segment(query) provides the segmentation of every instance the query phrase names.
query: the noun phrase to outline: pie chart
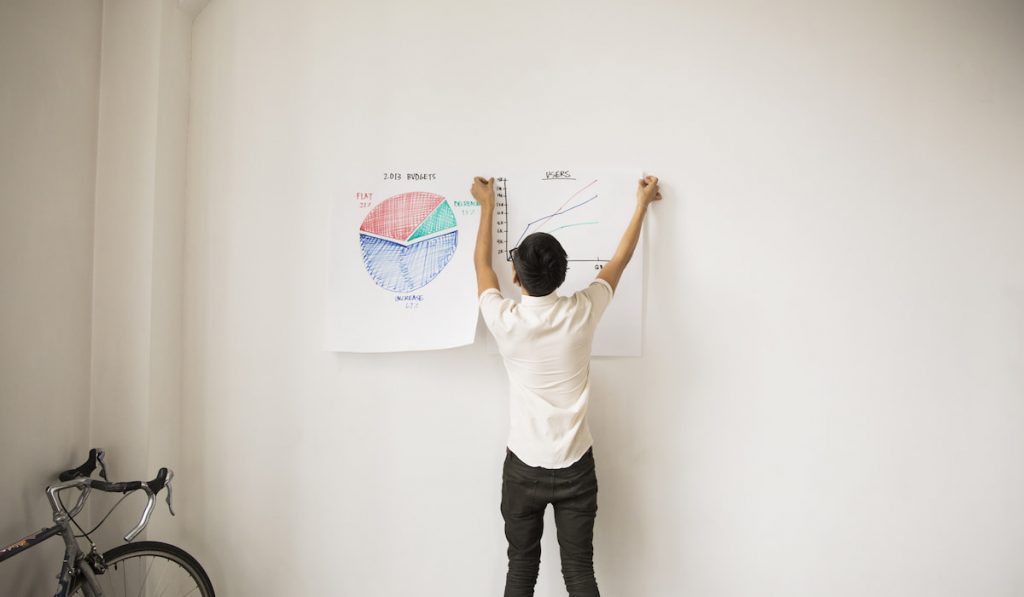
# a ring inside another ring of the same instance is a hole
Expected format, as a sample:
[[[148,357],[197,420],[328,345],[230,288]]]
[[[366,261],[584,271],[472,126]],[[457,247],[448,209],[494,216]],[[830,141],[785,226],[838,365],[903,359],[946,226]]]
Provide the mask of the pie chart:
[[[367,214],[360,227],[360,243],[364,265],[369,275],[379,287],[395,293],[408,293],[426,286],[446,267],[456,250],[458,239],[457,223],[454,212],[443,196],[425,192],[409,192],[390,197],[376,206]]]

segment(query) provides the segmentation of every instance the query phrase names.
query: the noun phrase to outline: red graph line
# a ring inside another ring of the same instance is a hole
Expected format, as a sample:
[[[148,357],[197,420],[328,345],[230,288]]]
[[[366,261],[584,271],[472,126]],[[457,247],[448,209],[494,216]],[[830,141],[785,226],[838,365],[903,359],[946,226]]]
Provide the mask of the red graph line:
[[[559,214],[572,199],[597,182],[597,179],[595,179],[580,189],[566,200],[557,210],[540,222],[536,230],[538,231],[542,229],[551,218]]]

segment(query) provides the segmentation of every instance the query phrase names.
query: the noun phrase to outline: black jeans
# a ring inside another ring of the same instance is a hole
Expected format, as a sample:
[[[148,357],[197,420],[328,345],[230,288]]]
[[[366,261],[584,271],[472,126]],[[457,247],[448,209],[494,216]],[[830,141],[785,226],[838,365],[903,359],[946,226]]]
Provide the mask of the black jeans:
[[[504,595],[508,597],[533,597],[539,569],[544,513],[548,503],[553,505],[558,541],[560,549],[562,574],[570,597],[599,597],[593,566],[593,531],[597,508],[597,495],[598,489],[592,448],[576,462],[566,468],[556,469],[529,466],[508,449],[503,469],[501,510],[505,523],[509,562]]]

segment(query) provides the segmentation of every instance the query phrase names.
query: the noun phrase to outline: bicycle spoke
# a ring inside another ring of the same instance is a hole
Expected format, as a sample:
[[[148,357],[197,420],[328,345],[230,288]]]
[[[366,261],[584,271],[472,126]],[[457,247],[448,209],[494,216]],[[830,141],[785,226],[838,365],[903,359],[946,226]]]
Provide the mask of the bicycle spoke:
[[[193,592],[198,589],[198,586],[194,586],[193,588],[188,591],[188,592],[183,594],[181,597],[185,597]],[[179,563],[179,568],[183,571],[186,577],[191,578],[191,576],[187,573],[189,572],[183,568],[185,567],[181,567]]]
[[[169,560],[165,560],[164,572],[161,577],[161,581],[166,577],[166,573],[171,563]],[[165,586],[156,597],[162,597],[167,590]],[[161,585],[162,587],[162,582]]]
[[[152,568],[153,561],[156,559],[151,559],[149,566],[147,568],[146,573],[143,578],[137,597],[141,597],[145,586],[146,581]]]

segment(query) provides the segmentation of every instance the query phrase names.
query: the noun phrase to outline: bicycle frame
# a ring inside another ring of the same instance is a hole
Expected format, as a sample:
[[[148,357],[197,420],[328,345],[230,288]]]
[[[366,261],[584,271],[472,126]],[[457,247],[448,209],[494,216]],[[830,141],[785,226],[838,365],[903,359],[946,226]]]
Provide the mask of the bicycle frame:
[[[87,580],[81,587],[87,596],[99,595],[92,588],[98,586],[92,568],[88,563],[80,564],[85,555],[80,548],[69,523],[70,519],[82,509],[91,488],[83,487],[76,506],[69,512],[64,511],[60,506],[56,496],[58,491],[72,487],[81,486],[79,479],[47,488],[47,494],[54,513],[54,526],[42,529],[0,549],[0,563],[57,535],[61,534],[66,546],[65,553],[59,577],[59,585],[54,597],[67,597],[70,591],[75,568],[77,568]]]
[[[0,549],[0,562],[29,549],[51,537],[62,534],[66,545],[65,554],[60,573],[58,590],[54,597],[67,597],[70,590],[73,568],[83,553],[74,538],[70,528],[65,525],[56,525],[52,527],[45,528],[34,534],[27,536],[8,546]],[[86,575],[91,575],[91,570]]]
[[[59,524],[55,526],[43,529],[31,535],[26,536],[11,544],[0,549],[0,563],[5,560],[42,542],[51,537],[61,533],[62,528]]]
[[[65,555],[58,579],[60,584],[54,597],[68,597],[74,582],[80,587],[86,597],[104,597],[95,575],[105,573],[106,563],[90,539],[90,549],[84,553],[78,543],[70,524],[83,508],[89,495],[94,488],[104,492],[125,494],[139,490],[144,491],[148,499],[141,518],[136,526],[122,538],[129,543],[146,527],[153,511],[158,493],[165,488],[169,512],[173,515],[171,484],[174,474],[171,469],[161,468],[154,479],[148,481],[129,481],[112,483],[107,480],[103,450],[94,448],[90,452],[89,459],[79,467],[62,472],[58,477],[65,481],[46,487],[46,493],[53,512],[54,526],[45,528],[0,549],[0,563],[54,536],[61,535],[65,543]],[[76,487],[80,492],[75,506],[69,510],[64,507],[58,495],[61,491]],[[97,463],[100,467],[100,480],[91,477]]]

